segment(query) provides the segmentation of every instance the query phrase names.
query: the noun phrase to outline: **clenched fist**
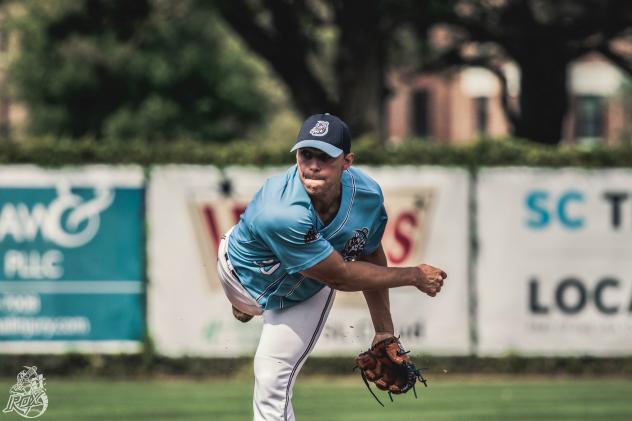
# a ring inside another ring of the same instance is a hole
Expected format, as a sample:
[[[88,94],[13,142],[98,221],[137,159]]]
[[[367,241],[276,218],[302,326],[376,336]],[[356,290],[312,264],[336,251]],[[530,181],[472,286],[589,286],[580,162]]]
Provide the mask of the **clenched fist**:
[[[430,296],[433,297],[440,292],[444,282],[448,275],[442,270],[426,264],[422,264],[417,267],[421,273],[421,275],[415,286],[420,290]]]

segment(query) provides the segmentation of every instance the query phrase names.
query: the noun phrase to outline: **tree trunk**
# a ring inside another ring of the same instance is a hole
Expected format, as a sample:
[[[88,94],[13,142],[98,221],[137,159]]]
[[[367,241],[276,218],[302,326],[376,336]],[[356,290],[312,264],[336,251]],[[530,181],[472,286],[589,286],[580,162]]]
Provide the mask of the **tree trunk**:
[[[519,62],[521,72],[520,87],[520,116],[516,129],[516,136],[540,143],[554,145],[559,143],[562,138],[563,121],[568,107],[568,61],[560,49],[545,47],[539,44],[528,58]]]
[[[385,37],[380,27],[380,12],[377,6],[369,1],[350,0],[342,3],[337,12],[337,19],[340,32],[336,65],[336,76],[339,96],[338,98],[340,117],[347,122],[354,137],[369,132],[383,137],[384,133],[382,125],[384,115],[383,108],[386,95],[384,73],[385,54],[384,41]]]
[[[347,122],[354,136],[360,135],[369,132],[378,135],[382,135],[382,126],[384,95],[384,80],[383,63],[375,52],[368,52],[361,57],[363,65],[355,67],[341,65],[338,77],[340,97],[339,102],[340,117]],[[349,54],[341,62],[355,59],[354,55]]]

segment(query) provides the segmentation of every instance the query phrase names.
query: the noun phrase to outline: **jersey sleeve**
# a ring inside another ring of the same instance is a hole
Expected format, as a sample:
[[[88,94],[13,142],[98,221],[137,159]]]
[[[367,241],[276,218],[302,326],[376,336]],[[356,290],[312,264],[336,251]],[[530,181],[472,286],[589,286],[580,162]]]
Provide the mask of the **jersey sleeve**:
[[[307,209],[298,206],[294,206],[287,209],[279,210],[266,210],[257,217],[252,227],[257,233],[260,238],[270,249],[277,258],[285,267],[289,274],[294,274],[310,268],[319,263],[331,254],[334,250],[331,244],[318,233]]]
[[[371,232],[364,250],[366,255],[372,254],[376,251],[380,244],[384,233],[388,218],[383,202],[380,205],[377,216],[374,223],[374,228]]]

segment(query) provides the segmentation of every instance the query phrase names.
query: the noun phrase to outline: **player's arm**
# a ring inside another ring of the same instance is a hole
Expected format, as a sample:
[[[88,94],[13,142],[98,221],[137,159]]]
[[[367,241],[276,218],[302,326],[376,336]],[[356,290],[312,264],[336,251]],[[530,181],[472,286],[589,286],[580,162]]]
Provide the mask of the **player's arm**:
[[[383,289],[387,289],[404,286],[414,286],[430,296],[435,296],[440,290],[447,275],[440,269],[424,264],[414,267],[386,267],[363,261],[346,262],[338,252],[334,250],[328,257],[311,267],[301,271],[304,276],[321,281],[332,288],[341,291],[361,291]]]
[[[363,291],[364,296],[368,306],[375,331],[375,336],[372,343],[374,344],[384,339],[394,336],[394,327],[390,311],[389,289],[375,289],[377,290]],[[386,267],[387,261],[381,242],[378,247],[373,253],[363,257],[362,260],[376,265]]]

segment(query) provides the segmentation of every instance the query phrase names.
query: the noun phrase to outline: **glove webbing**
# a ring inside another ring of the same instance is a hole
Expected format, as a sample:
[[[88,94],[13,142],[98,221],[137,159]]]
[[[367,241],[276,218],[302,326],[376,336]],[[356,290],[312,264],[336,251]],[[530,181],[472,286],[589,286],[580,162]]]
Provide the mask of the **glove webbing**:
[[[417,381],[423,383],[425,387],[428,387],[427,383],[427,379],[424,378],[421,369],[416,369],[413,364],[409,363],[405,363],[405,365],[409,374],[409,385],[412,381],[412,387],[413,393],[416,399],[418,399],[415,386]],[[360,373],[364,383],[371,394],[380,405],[384,408],[384,405],[379,399],[376,395],[371,388],[368,380],[364,371],[365,370],[360,369]],[[393,401],[392,394],[389,390],[388,393],[389,397],[392,403]],[[358,368],[357,365],[354,370]]]

